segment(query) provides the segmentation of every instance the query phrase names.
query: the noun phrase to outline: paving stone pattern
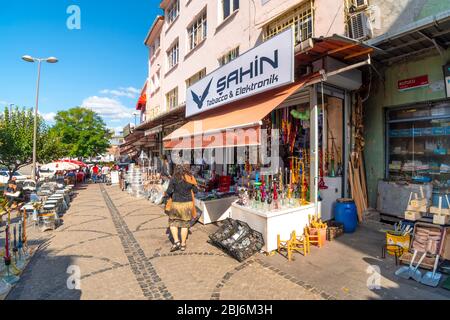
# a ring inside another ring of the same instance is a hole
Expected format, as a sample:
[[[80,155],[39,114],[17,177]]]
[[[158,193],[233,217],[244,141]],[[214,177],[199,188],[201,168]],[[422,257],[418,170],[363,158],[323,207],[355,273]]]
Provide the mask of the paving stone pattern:
[[[207,242],[209,233],[213,232],[218,226],[196,224],[192,229],[188,239],[186,252],[169,253],[171,244],[167,232],[167,218],[161,207],[153,205],[144,199],[137,199],[115,186],[92,184],[78,189],[77,195],[68,211],[63,218],[65,223],[56,230],[42,234],[38,231],[30,232],[29,239],[40,246],[21,278],[19,283],[10,293],[6,299],[91,300],[115,299],[119,300],[152,299],[186,299],[190,300],[245,299],[267,300],[276,299],[333,299],[332,296],[272,266],[263,255],[258,254],[242,264]],[[80,271],[80,289],[69,289],[67,283],[71,275],[68,271],[70,266],[77,266]]]

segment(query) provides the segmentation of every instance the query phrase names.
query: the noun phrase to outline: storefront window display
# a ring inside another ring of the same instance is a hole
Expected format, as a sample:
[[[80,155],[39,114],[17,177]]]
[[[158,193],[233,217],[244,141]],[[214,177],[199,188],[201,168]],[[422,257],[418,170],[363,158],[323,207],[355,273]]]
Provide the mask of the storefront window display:
[[[450,186],[450,101],[442,101],[433,103],[411,106],[404,108],[392,109],[387,111],[387,143],[387,157],[386,176],[391,180],[397,181],[401,180],[418,183],[432,183],[434,191],[447,193]]]

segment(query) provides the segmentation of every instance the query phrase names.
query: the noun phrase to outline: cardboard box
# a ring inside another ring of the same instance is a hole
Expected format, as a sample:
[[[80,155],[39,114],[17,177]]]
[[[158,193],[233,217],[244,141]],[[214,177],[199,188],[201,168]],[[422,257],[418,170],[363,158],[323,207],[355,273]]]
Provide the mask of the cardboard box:
[[[444,225],[448,224],[450,216],[446,215],[441,215],[435,214],[433,217],[433,224]]]
[[[422,218],[422,213],[417,211],[407,211],[409,210],[405,211],[405,219],[407,220],[414,221],[418,220]]]

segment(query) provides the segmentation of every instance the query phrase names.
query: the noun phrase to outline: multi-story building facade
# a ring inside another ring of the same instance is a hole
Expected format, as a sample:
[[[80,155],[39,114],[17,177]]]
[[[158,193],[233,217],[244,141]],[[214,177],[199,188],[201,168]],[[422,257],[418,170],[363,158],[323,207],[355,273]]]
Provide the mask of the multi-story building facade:
[[[164,105],[161,105],[162,100],[161,79],[161,72],[163,69],[163,59],[164,55],[161,51],[161,35],[164,22],[164,16],[157,16],[144,42],[149,51],[148,72],[148,76],[146,90],[147,101],[145,110],[146,116],[146,120],[151,120],[160,114]]]
[[[177,0],[163,0],[160,5],[165,17],[158,16],[152,26],[145,41],[150,53],[149,60],[149,74],[147,90],[147,120],[185,104],[187,88],[207,74],[278,33],[294,25],[298,50],[308,47],[308,39],[333,34],[345,34],[344,7],[335,6],[337,0],[317,0],[313,1],[283,0],[258,1],[220,0],[207,1],[203,0],[189,1]],[[335,10],[328,10],[335,7]]]
[[[363,69],[364,73],[367,118],[378,120],[366,122],[367,147],[366,151],[369,198],[371,206],[376,206],[377,180],[386,177],[387,168],[386,151],[384,107],[412,103],[416,100],[441,99],[446,97],[445,88],[439,84],[443,77],[441,71],[448,59],[446,32],[438,23],[432,33],[424,27],[429,19],[433,20],[433,15],[440,14],[437,19],[446,25],[445,11],[450,9],[447,1],[411,0],[388,1],[378,0],[253,0],[247,1],[231,0],[164,0],[159,3],[163,13],[156,18],[145,40],[145,44],[149,49],[149,74],[146,87],[147,95],[146,108],[142,111],[147,121],[136,128],[145,130],[165,124],[164,117],[170,115],[172,123],[178,117],[181,122],[186,121],[183,110],[189,87],[218,68],[288,28],[295,27],[296,63],[303,66],[302,59],[314,55],[319,59],[325,55],[342,53],[355,47],[355,42],[332,49],[326,47],[335,40],[311,50],[318,39],[338,35],[384,49],[373,54],[372,67]],[[430,83],[434,86],[412,91],[399,91],[396,87],[406,69],[407,76],[413,77],[428,73]],[[342,56],[341,62],[349,64],[354,57],[371,54],[373,47]],[[346,92],[341,98],[349,109],[352,101],[348,93],[355,89],[344,88]],[[409,24],[407,38],[399,38]],[[351,133],[347,131],[345,140],[350,143],[349,137]],[[175,128],[160,134],[159,139]],[[362,82],[360,76],[355,88]],[[336,81],[331,86],[340,87]],[[343,121],[349,125],[349,119]],[[429,73],[427,67],[432,69]]]

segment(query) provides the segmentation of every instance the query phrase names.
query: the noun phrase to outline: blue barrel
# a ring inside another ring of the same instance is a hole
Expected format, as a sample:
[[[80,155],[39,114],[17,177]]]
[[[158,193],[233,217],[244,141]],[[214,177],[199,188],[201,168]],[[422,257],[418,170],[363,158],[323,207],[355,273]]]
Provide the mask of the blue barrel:
[[[343,224],[345,233],[353,233],[356,229],[358,221],[357,218],[357,211],[356,206],[353,200],[345,198],[341,198],[336,201],[334,208],[334,212],[335,220]]]

